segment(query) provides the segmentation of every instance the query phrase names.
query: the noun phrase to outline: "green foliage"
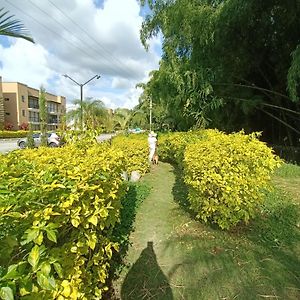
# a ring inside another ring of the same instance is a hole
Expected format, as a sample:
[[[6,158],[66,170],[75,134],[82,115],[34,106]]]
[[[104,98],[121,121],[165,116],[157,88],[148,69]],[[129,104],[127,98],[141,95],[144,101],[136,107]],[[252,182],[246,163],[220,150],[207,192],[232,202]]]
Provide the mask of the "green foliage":
[[[17,138],[26,137],[28,133],[28,131],[0,131],[0,139],[11,138]]]
[[[112,273],[117,276],[124,266],[123,260],[128,250],[130,243],[129,239],[130,233],[134,231],[134,223],[137,210],[139,206],[145,198],[149,195],[150,191],[149,186],[143,183],[134,183],[136,184],[129,183],[127,189],[127,193],[121,200],[120,222],[115,227],[112,234],[113,238],[112,237],[113,242],[117,242],[119,246],[119,250],[118,254],[113,257]]]
[[[188,188],[188,196],[191,209],[196,213],[197,217],[201,219],[205,222],[211,222],[216,224],[223,229],[228,229],[241,221],[248,222],[250,218],[254,216],[257,208],[263,201],[264,196],[263,191],[268,188],[271,174],[276,168],[280,164],[280,160],[274,155],[271,149],[257,139],[258,134],[245,135],[243,132],[227,135],[216,130],[203,130],[193,132],[168,134],[160,137],[159,141],[159,150],[161,159],[168,160],[175,163],[183,170],[185,182]]]
[[[241,221],[248,222],[251,217],[253,217],[257,208],[263,202],[263,192],[268,186],[270,179],[270,175],[280,163],[271,150],[263,143],[257,140],[257,134],[246,135],[242,132],[228,135],[215,131],[208,131],[206,139],[187,146],[185,153],[184,162],[185,182],[188,186],[189,190],[189,199],[192,209],[197,213],[197,217],[206,222],[210,221],[215,223],[223,229],[228,229]]]
[[[286,163],[281,166],[281,167],[276,170],[275,174],[278,176],[285,178],[295,178],[300,177],[300,166],[299,166],[292,164],[288,164]]]
[[[228,132],[238,131],[244,128],[248,132],[265,130],[264,139],[274,143],[282,143],[287,136],[289,144],[296,145],[299,134],[299,123],[295,115],[299,110],[297,88],[299,81],[299,18],[300,6],[299,1],[248,0],[242,2],[238,0],[214,1],[198,0],[152,1],[141,1],[142,5],[149,4],[151,11],[142,24],[141,33],[141,40],[146,48],[149,40],[158,34],[163,34],[163,53],[158,70],[151,73],[149,82],[142,86],[144,90],[141,101],[146,102],[152,99],[154,107],[163,107],[165,123],[174,130],[186,131],[192,128],[202,128],[207,126]],[[287,94],[287,88],[291,97]]]
[[[125,192],[120,175],[124,164],[124,157],[121,151],[104,144],[89,145],[85,148],[71,144],[63,148],[48,149],[44,148],[14,152],[2,157],[0,165],[1,176],[0,199],[0,240],[1,245],[0,272],[0,285],[2,295],[9,298],[12,291],[16,298],[57,299],[101,299],[103,291],[107,290],[106,283],[113,251],[118,249],[117,243],[113,242],[111,232],[119,218],[120,200]]]
[[[48,144],[47,127],[48,120],[47,117],[47,104],[46,100],[45,89],[41,86],[39,94],[39,104],[40,116],[41,142],[41,146],[45,146],[45,148]]]
[[[29,131],[27,135],[27,143],[26,147],[32,149],[35,147],[33,135],[32,125],[29,122]]]
[[[113,137],[112,146],[123,151],[125,158],[125,163],[122,169],[129,174],[133,171],[138,171],[142,175],[146,173],[149,169],[149,164],[148,160],[149,152],[148,148],[147,137],[142,134],[137,134],[139,135],[121,136]]]
[[[22,38],[33,43],[34,43],[34,41],[27,31],[24,26],[19,20],[15,20],[13,15],[9,16],[7,11],[4,11],[4,8],[0,8],[0,35],[3,35],[18,38]]]

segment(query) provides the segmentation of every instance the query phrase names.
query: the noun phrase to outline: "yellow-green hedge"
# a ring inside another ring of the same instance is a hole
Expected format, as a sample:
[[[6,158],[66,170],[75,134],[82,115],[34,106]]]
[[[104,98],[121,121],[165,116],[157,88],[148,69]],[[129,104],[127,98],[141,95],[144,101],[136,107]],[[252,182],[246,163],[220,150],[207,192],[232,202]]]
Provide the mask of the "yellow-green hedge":
[[[118,149],[122,150],[125,158],[124,170],[129,174],[133,171],[139,171],[141,175],[145,174],[149,169],[149,164],[148,160],[149,152],[148,145],[147,136],[142,134],[137,134],[135,135],[125,136],[121,135],[113,138],[112,146]]]
[[[28,135],[28,131],[22,131],[24,130],[16,131],[1,131],[0,129],[0,139],[9,138],[17,138],[26,137]]]
[[[228,229],[241,221],[248,222],[249,218],[253,216],[258,206],[262,202],[264,189],[268,188],[271,174],[280,163],[280,161],[273,153],[271,149],[257,139],[257,134],[246,135],[242,132],[228,135],[215,131],[210,130],[205,133],[205,139],[186,146],[184,158],[184,165],[185,181],[189,189],[189,201],[192,209],[196,212],[198,217],[206,222],[210,221],[217,224],[223,229]]]
[[[107,289],[106,283],[112,252],[117,248],[117,244],[111,242],[111,232],[119,217],[120,198],[125,193],[120,175],[124,165],[124,157],[122,152],[107,145],[101,145],[95,144],[86,148],[69,145],[63,148],[42,148],[30,150],[16,151],[4,156],[0,156],[0,287],[0,293],[8,295],[6,299],[24,299],[29,296],[33,299],[101,299],[103,291]]]

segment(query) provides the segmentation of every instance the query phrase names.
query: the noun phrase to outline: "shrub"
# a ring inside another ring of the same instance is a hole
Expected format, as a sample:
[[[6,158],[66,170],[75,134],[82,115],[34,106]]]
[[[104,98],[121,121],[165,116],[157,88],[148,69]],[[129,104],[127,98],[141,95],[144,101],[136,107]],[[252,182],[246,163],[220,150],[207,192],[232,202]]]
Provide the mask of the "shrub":
[[[31,299],[101,299],[103,291],[107,290],[106,283],[113,249],[117,249],[118,244],[112,241],[111,235],[114,227],[119,218],[120,200],[125,192],[120,175],[124,162],[123,152],[105,145],[94,145],[86,148],[69,145],[63,148],[42,148],[30,150],[16,151],[0,157],[0,171],[1,175],[0,192],[0,292],[5,299],[22,298]]]
[[[147,138],[145,135],[140,134],[138,135],[122,136],[118,136],[113,138],[112,145],[116,148],[122,150],[125,157],[124,171],[126,171],[129,175],[133,171],[139,171],[142,175],[146,173],[149,169],[149,165],[148,158],[149,154]]]
[[[264,189],[268,188],[268,184],[271,172],[280,164],[280,160],[273,154],[273,151],[257,139],[258,134],[245,135],[243,132],[228,135],[212,130],[207,130],[204,135],[206,137],[199,141],[186,146],[184,158],[184,164],[185,182],[189,189],[189,199],[191,207],[197,214],[197,217],[206,222],[209,221],[215,223],[223,229],[228,229],[241,221],[248,222],[249,218],[253,216],[258,205],[262,202]]]
[[[0,131],[0,139],[9,138],[17,138],[26,137],[28,133],[28,131],[9,131],[3,130],[5,131]]]

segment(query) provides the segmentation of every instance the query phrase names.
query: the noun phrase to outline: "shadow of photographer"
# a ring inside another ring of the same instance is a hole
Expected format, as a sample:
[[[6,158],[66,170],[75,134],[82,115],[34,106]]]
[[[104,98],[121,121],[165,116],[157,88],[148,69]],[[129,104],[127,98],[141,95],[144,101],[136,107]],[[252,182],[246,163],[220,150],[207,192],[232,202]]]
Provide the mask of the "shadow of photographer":
[[[122,285],[121,294],[121,300],[134,299],[136,300],[141,299],[149,299],[172,300],[174,299],[168,280],[159,266],[156,257],[153,247],[153,242],[149,241],[146,248],[142,251],[139,258],[133,265],[127,274]]]

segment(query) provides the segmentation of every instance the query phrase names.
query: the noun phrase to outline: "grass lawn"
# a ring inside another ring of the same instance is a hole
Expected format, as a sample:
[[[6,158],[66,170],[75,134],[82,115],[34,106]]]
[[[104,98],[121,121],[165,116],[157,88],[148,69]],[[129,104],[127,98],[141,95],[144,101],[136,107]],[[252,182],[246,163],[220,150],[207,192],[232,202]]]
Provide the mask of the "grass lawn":
[[[299,220],[300,190],[300,167],[285,166],[278,171],[274,177],[275,189],[268,193],[266,202],[256,219],[247,226],[241,226],[229,232],[225,232],[194,220],[187,207],[186,198],[187,193],[181,178],[181,173],[168,164],[162,163],[158,166],[154,166],[151,172],[142,180],[152,188],[150,194],[140,206],[136,218],[135,231],[131,236],[131,244],[126,261],[127,265],[123,270],[119,279],[114,282],[117,297],[124,299],[274,299],[300,299],[300,224]]]

